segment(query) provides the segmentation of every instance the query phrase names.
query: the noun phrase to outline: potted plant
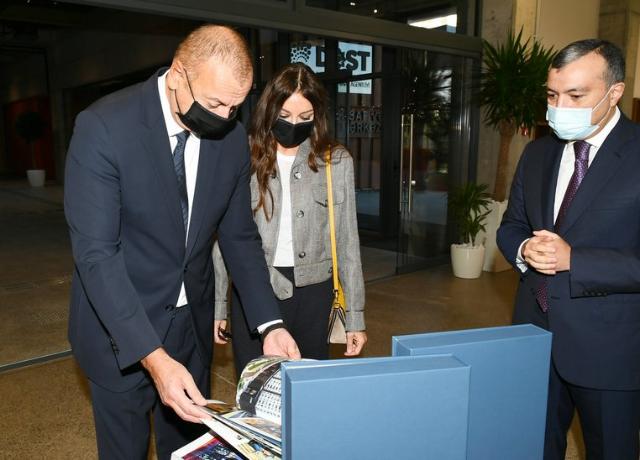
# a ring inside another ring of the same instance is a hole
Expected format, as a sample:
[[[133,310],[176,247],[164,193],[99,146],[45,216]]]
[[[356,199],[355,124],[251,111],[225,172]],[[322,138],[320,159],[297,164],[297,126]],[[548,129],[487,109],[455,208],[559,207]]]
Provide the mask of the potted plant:
[[[487,191],[487,185],[470,182],[453,190],[449,196],[449,207],[453,222],[458,231],[461,243],[451,245],[451,258],[454,275],[458,277],[470,279],[479,277],[482,272],[485,248],[482,242],[477,241],[478,232],[485,230],[485,222],[489,212],[490,195]]]
[[[23,138],[29,147],[31,163],[31,169],[27,170],[27,175],[29,182],[32,187],[42,187],[45,182],[45,170],[39,167],[34,143],[44,136],[45,128],[45,123],[41,115],[35,111],[28,111],[23,113],[16,119],[15,128],[19,136]]]
[[[483,41],[484,54],[479,95],[480,105],[485,107],[485,122],[499,131],[500,142],[493,195],[494,201],[504,201],[506,197],[506,187],[508,170],[509,148],[513,138],[519,129],[528,135],[542,117],[546,108],[546,82],[548,70],[556,53],[552,48],[546,49],[536,40],[530,38],[523,42],[521,29],[517,36],[510,32],[505,42],[494,47],[487,40]]]

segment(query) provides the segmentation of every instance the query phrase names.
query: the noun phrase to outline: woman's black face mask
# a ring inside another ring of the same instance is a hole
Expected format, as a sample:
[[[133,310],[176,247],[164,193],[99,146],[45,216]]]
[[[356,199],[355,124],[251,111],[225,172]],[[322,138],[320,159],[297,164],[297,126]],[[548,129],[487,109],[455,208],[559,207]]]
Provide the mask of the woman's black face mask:
[[[278,143],[284,147],[289,148],[297,146],[306,140],[310,135],[314,125],[314,120],[293,124],[279,117],[272,128],[272,132]]]
[[[192,91],[188,77],[186,77],[190,92],[193,99],[193,103],[186,113],[177,113],[182,123],[191,131],[201,138],[208,139],[219,139],[225,136],[235,126],[237,111],[235,109],[230,112],[229,118],[224,118],[204,108],[195,98]]]

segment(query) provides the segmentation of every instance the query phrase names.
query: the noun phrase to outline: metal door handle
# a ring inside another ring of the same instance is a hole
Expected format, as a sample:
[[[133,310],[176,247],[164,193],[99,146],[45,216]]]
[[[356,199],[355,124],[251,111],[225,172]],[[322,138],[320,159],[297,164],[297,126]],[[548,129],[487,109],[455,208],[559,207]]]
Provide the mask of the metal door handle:
[[[405,120],[405,116],[403,113],[401,116],[401,128],[400,157],[399,180],[399,207],[398,209],[401,214],[403,212],[404,198],[404,179],[403,175],[404,161],[404,134]]]
[[[413,202],[412,198],[413,190],[413,186],[415,186],[415,181],[411,179],[413,176],[413,148],[414,116],[412,113],[410,116],[410,133],[409,156],[409,167],[408,180],[409,184],[408,193],[408,214],[412,213],[412,208]]]

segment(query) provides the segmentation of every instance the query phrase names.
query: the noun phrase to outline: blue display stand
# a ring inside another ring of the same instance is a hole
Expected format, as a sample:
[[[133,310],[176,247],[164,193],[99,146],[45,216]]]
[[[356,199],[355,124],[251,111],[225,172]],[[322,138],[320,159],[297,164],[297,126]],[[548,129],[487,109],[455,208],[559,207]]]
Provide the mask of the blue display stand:
[[[450,353],[471,367],[469,405],[468,460],[491,460],[498,459],[539,460],[543,458],[544,433],[551,344],[551,333],[531,325],[513,326],[439,333],[433,333],[393,337],[392,345],[393,356],[438,354]]]
[[[450,355],[434,356],[396,357],[290,362],[282,364],[282,390],[283,416],[282,431],[284,459],[324,460],[329,459],[417,459],[458,460],[466,458],[469,381],[469,367]]]

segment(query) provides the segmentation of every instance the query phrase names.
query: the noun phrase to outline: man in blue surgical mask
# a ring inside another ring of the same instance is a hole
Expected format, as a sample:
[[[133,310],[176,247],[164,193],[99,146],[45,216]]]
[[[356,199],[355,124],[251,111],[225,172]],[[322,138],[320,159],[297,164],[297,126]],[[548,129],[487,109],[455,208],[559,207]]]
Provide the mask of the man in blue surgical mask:
[[[521,275],[514,311],[513,323],[532,323],[553,332],[544,459],[564,459],[567,433],[576,410],[580,419],[588,459],[638,460],[639,454],[640,402],[640,127],[627,119],[616,106],[624,92],[625,63],[621,51],[611,43],[591,38],[573,43],[561,50],[552,63],[547,82],[548,105],[547,119],[553,134],[530,143],[522,154],[513,182],[508,207],[498,233],[498,246]]]
[[[206,24],[191,33],[178,47],[170,67],[159,69],[144,82],[107,96],[79,113],[68,153],[65,175],[65,213],[69,226],[75,264],[69,319],[69,338],[75,358],[89,379],[100,459],[147,459],[152,418],[158,459],[169,459],[172,451],[192,440],[204,429],[199,420],[207,417],[199,408],[210,395],[213,342],[224,342],[225,320],[214,315],[212,247],[215,234],[245,310],[248,327],[261,335],[263,354],[300,357],[297,345],[286,329],[272,327],[282,319],[272,290],[260,239],[252,214],[249,183],[250,163],[246,131],[234,118],[252,85],[252,61],[245,38],[230,28]]]

